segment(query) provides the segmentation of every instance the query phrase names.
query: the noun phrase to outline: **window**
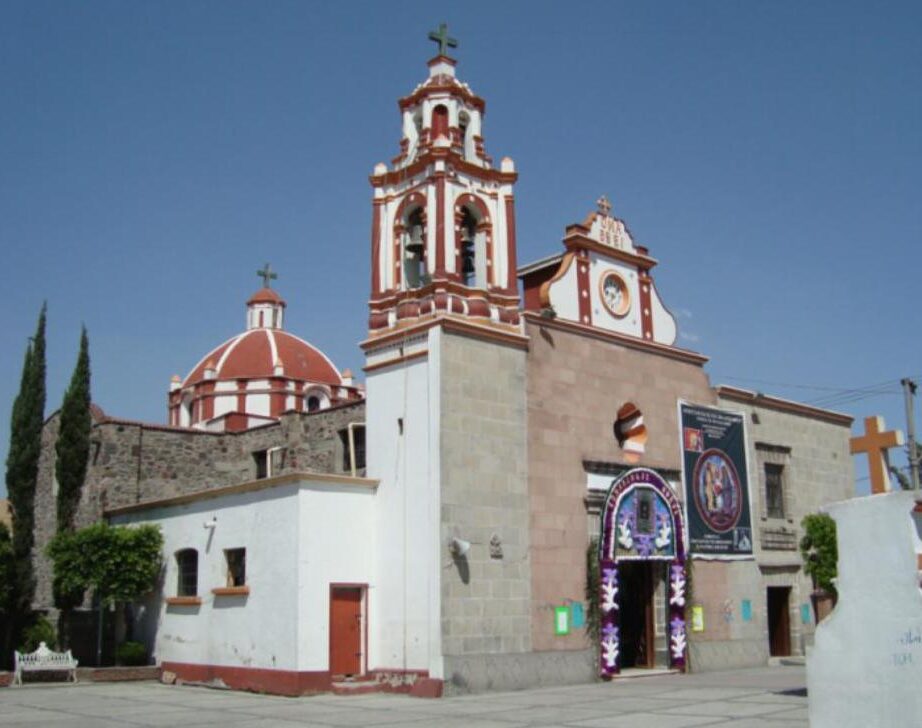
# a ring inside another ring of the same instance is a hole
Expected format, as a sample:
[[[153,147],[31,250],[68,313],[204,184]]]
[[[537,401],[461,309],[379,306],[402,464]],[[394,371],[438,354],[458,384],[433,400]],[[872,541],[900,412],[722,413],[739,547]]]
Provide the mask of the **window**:
[[[343,454],[342,467],[343,472],[355,474],[366,467],[365,460],[365,429],[364,425],[357,424],[339,431]]]
[[[263,479],[269,476],[269,469],[268,450],[253,451],[253,456],[255,467],[255,479]]]
[[[320,399],[316,396],[312,396],[307,397],[307,409],[310,413],[316,411],[320,409]]]
[[[770,518],[784,518],[783,478],[784,466],[779,464],[771,463],[764,463],[766,515]]]
[[[226,584],[227,587],[241,587],[246,585],[246,548],[235,548],[224,550],[227,565]]]
[[[449,137],[449,113],[447,108],[443,105],[438,105],[433,109],[432,118],[432,139],[445,138]]]
[[[286,449],[282,447],[276,447],[252,452],[255,466],[255,479],[262,479],[274,476],[279,474],[285,469],[286,455]]]
[[[175,556],[178,570],[177,588],[176,592],[178,597],[192,597],[197,596],[198,555],[196,549],[184,549],[177,552]]]

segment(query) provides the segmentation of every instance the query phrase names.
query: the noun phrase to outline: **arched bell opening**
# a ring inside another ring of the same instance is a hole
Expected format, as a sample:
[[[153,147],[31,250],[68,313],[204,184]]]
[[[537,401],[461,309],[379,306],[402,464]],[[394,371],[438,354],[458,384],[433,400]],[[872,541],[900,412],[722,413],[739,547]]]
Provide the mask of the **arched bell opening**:
[[[686,557],[681,506],[670,486],[653,470],[637,468],[627,472],[611,485],[602,512],[599,546],[600,572],[599,610],[600,614],[600,674],[604,677],[616,676],[625,667],[656,667],[655,612],[659,600],[663,640],[661,666],[684,671],[686,663],[687,633],[685,617],[686,595]],[[661,599],[656,600],[655,579],[661,579]]]
[[[459,282],[468,287],[487,289],[490,283],[489,270],[492,257],[492,241],[491,237],[492,227],[487,209],[482,201],[470,194],[460,196],[455,206],[456,274]]]

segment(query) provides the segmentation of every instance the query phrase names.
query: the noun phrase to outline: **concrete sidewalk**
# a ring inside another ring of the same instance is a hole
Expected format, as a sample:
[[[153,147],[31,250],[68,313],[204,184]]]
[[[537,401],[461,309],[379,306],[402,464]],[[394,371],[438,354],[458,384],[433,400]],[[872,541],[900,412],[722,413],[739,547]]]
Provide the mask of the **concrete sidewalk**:
[[[785,728],[807,727],[807,699],[804,694],[805,673],[802,667],[782,666],[728,672],[622,679],[615,682],[428,700],[389,694],[287,698],[182,686],[167,686],[152,682],[73,685],[37,684],[0,690],[0,727],[107,728],[118,726],[225,726],[229,728],[315,726],[378,726],[424,728],[513,728],[524,726],[667,728],[720,725]]]

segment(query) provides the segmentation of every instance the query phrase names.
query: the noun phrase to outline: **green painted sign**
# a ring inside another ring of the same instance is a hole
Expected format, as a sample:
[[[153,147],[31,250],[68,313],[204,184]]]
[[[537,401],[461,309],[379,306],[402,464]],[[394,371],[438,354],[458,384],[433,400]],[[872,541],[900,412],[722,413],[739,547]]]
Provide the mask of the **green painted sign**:
[[[554,625],[555,635],[566,635],[570,633],[570,610],[568,606],[554,607]]]

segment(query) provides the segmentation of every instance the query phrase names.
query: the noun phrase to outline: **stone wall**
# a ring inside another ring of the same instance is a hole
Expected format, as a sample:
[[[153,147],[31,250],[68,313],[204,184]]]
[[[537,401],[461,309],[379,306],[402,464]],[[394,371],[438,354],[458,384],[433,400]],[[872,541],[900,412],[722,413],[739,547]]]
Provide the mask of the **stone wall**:
[[[805,646],[812,643],[815,626],[810,597],[813,584],[804,573],[798,546],[803,534],[801,523],[806,515],[818,513],[825,505],[854,497],[854,470],[848,442],[851,432],[851,417],[817,411],[770,397],[728,388],[719,388],[719,403],[722,408],[742,412],[746,417],[750,487],[752,506],[754,549],[760,577],[756,582],[736,583],[733,595],[737,603],[744,598],[752,599],[758,633],[751,636],[763,642],[768,657],[767,588],[772,587],[790,587],[789,616],[792,654],[803,655]],[[766,463],[782,467],[783,511],[780,517],[770,516],[767,510],[765,468]],[[802,620],[805,606],[810,620]]]
[[[445,547],[454,535],[474,543],[468,555],[442,571],[442,639],[446,680],[453,681],[453,671],[475,672],[486,664],[484,655],[519,653],[531,650],[528,610],[529,600],[529,551],[525,405],[525,351],[511,346],[446,333],[442,336],[440,384],[441,412],[441,538],[446,562],[453,562]],[[453,656],[468,656],[463,662]]]
[[[716,400],[705,373],[699,365],[528,321],[528,439],[532,553],[532,641],[535,650],[584,650],[588,646],[584,630],[575,629],[568,635],[554,635],[553,607],[584,600],[586,552],[590,538],[587,532],[587,476],[584,460],[625,464],[627,459],[612,434],[618,409],[629,400],[641,410],[649,434],[645,451],[637,465],[676,471],[680,468],[677,410],[678,398],[709,405]]]
[[[255,451],[278,447],[285,449],[283,459],[274,474],[297,471],[343,473],[343,447],[339,432],[351,422],[365,421],[365,402],[351,404],[312,413],[287,413],[276,423],[239,433],[217,433],[127,421],[97,416],[91,435],[90,462],[77,516],[78,528],[98,521],[106,509],[150,501],[246,482],[256,478]],[[37,582],[35,604],[37,608],[51,608],[51,565],[43,551],[56,529],[55,445],[58,429],[58,413],[45,421],[35,504],[35,547],[34,554]]]

